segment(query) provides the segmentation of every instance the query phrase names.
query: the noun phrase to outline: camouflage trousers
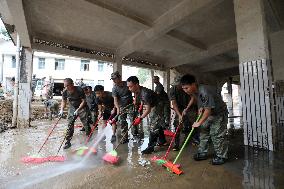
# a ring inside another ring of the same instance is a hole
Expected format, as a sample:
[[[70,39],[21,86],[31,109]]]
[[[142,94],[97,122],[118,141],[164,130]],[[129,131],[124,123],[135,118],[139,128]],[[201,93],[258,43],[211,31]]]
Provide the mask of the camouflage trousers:
[[[76,109],[72,106],[70,106],[68,112],[68,126],[66,136],[66,140],[69,141],[72,139],[74,132],[74,124],[76,120],[77,117],[79,117],[85,129],[86,134],[87,136],[89,135],[91,130],[89,122],[89,118],[90,112],[88,108],[86,107],[82,109],[78,112],[78,116],[74,116],[74,113]]]
[[[118,122],[121,128],[121,133],[123,137],[127,132],[128,128],[127,115],[130,115],[131,118],[132,112],[133,111],[129,111],[126,108],[125,110],[122,111],[127,111],[129,112],[127,113],[125,113],[121,112],[124,114],[121,114],[118,118]],[[120,109],[121,110],[125,108],[125,106],[121,106]],[[124,137],[125,141],[128,137],[127,136],[129,135],[126,135],[125,139]]]
[[[207,154],[209,149],[209,145],[210,139],[211,139],[213,146],[214,152],[216,156],[227,159],[228,147],[228,142],[226,136],[226,129],[228,121],[227,114],[223,114],[225,115],[211,116],[200,126],[201,131],[200,136],[200,142],[198,150],[198,153],[203,153]]]
[[[163,129],[164,120],[163,115],[163,102],[159,102],[156,106],[151,109],[151,111],[149,115],[150,121],[149,131],[150,135],[149,138],[149,142],[148,146],[153,147],[155,146],[158,140],[159,140],[159,143],[165,143],[166,141],[166,140]]]
[[[163,115],[162,114],[163,121],[163,126],[162,124],[163,129],[169,129],[170,125],[170,113],[171,115],[170,101],[168,100],[166,101],[164,101],[162,102],[163,106],[163,113],[162,111]]]

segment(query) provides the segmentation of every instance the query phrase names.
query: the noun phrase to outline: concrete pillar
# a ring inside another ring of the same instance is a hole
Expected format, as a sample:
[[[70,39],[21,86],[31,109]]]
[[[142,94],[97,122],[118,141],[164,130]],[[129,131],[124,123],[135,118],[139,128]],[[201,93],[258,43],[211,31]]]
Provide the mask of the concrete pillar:
[[[227,82],[228,96],[227,95],[228,99],[227,108],[228,108],[229,124],[230,128],[232,128],[233,130],[234,126],[234,118],[232,118],[233,114],[233,100],[232,95],[233,91],[232,86],[232,78],[230,77]]]
[[[154,74],[154,70],[151,70],[151,89],[154,90],[155,88],[155,86],[153,80]]]
[[[4,54],[0,54],[0,83],[1,81],[3,86],[4,77],[3,74],[4,57]]]
[[[32,71],[32,66],[33,54],[32,49],[23,47],[22,49],[21,58],[20,70],[19,87],[19,92],[18,113],[18,126],[19,128],[28,127],[30,126],[31,108],[32,90],[31,91]]]
[[[274,150],[273,141],[273,134],[272,130],[274,122],[273,118],[274,114],[272,106],[273,102],[272,93],[272,75],[271,64],[268,46],[268,35],[266,30],[265,13],[264,11],[263,0],[234,0],[234,4],[236,25],[239,56],[240,65],[239,63],[241,85],[242,111],[244,127],[244,144],[247,145],[272,150]]]
[[[113,64],[113,72],[118,71],[119,71],[119,72],[121,75],[122,77],[122,59],[120,58],[116,58],[115,62]]]
[[[164,88],[167,93],[169,93],[170,85],[170,69],[169,68],[164,72],[162,73],[164,73],[163,78],[164,78],[163,83]]]
[[[21,47],[19,35],[17,33],[17,38],[16,59],[16,69],[15,82],[13,87],[14,87],[13,105],[13,112],[12,123],[12,127],[17,127],[18,113],[18,107],[19,89],[19,80],[20,60],[19,55],[20,57],[20,45]]]

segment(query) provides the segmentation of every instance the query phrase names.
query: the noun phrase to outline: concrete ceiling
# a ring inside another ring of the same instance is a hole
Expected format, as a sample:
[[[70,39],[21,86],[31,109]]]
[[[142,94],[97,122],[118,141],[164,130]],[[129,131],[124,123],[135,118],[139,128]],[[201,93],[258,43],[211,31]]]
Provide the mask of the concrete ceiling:
[[[132,58],[136,60],[144,60],[143,64],[155,63],[162,68],[177,68],[181,70],[199,69],[204,73],[210,72],[215,73],[232,73],[238,70],[238,60],[234,11],[233,0],[117,0],[20,0],[0,0],[0,13],[5,23],[15,25],[21,39],[22,45],[31,47],[35,49],[76,56],[86,57],[112,61],[126,57]],[[278,0],[271,0],[271,13],[282,21],[283,13],[276,8],[284,1]],[[90,54],[89,50],[110,54],[114,56],[102,56],[96,53]],[[49,45],[52,43],[38,43],[37,39],[53,42],[58,45]],[[69,45],[69,49],[59,48],[59,44]]]

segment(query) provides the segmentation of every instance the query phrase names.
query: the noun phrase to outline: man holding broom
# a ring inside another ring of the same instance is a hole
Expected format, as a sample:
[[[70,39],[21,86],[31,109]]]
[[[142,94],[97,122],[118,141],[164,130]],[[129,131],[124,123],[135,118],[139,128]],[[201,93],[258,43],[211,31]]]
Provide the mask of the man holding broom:
[[[127,86],[127,85],[126,81],[122,81],[120,73],[117,71],[111,74],[111,80],[113,80],[114,85],[112,89],[112,94],[114,101],[114,105],[116,109],[116,113],[119,114],[120,114],[122,109],[123,109],[133,102],[132,95]],[[123,114],[119,116],[118,121],[121,127],[121,133],[123,137],[125,133],[126,133],[128,128],[128,124],[126,120],[127,118],[127,114]],[[113,134],[111,138],[111,142],[115,142],[116,140],[116,124],[112,124],[113,130]],[[130,141],[129,140],[126,134],[126,136],[123,140],[122,143],[127,143]]]
[[[71,147],[71,143],[70,142],[73,136],[74,132],[74,123],[77,117],[79,116],[81,121],[82,122],[86,132],[87,137],[90,133],[91,129],[89,124],[88,117],[90,114],[89,109],[86,103],[86,97],[81,87],[77,86],[74,86],[73,80],[71,78],[67,78],[65,79],[64,80],[64,85],[65,89],[62,94],[62,96],[61,109],[59,113],[59,117],[63,115],[63,111],[66,106],[67,100],[68,100],[70,107],[69,105],[68,114],[68,127],[66,135],[66,142],[64,147],[62,148],[67,149]]]
[[[137,105],[139,103],[145,106],[145,111],[141,114],[143,115],[139,116],[134,120],[133,125],[135,126],[139,125],[142,121],[142,119],[146,117],[149,113],[150,115],[150,129],[149,127],[150,133],[148,146],[144,151],[143,149],[142,154],[150,154],[154,152],[154,148],[159,138],[159,142],[163,144],[167,143],[166,142],[165,136],[163,130],[163,121],[162,123],[163,115],[163,105],[160,100],[160,103],[155,92],[149,89],[139,85],[139,81],[137,77],[136,76],[132,76],[127,79],[127,85],[130,91],[134,93]]]
[[[174,121],[175,130],[177,130],[179,125],[184,127],[180,127],[175,138],[175,144],[173,148],[174,151],[179,151],[180,143],[180,131],[182,131],[185,135],[185,139],[188,134],[189,134],[190,128],[194,121],[197,112],[196,101],[193,97],[193,95],[189,95],[184,92],[180,83],[181,76],[176,76],[173,83],[169,93],[170,98],[172,107],[176,114]],[[193,143],[199,143],[198,134],[197,132],[193,137]],[[182,125],[178,124],[183,121]]]
[[[198,148],[198,152],[194,156],[195,161],[206,160],[208,153],[210,138],[213,144],[214,154],[212,161],[212,165],[219,165],[224,164],[226,159],[227,159],[228,145],[226,138],[227,117],[228,113],[226,105],[222,99],[220,92],[217,92],[216,87],[204,85],[198,85],[194,76],[187,74],[182,77],[181,80],[182,89],[189,95],[197,93],[199,112],[203,112],[202,116],[199,121],[194,123],[192,127],[198,127],[201,129],[200,138],[200,143]]]

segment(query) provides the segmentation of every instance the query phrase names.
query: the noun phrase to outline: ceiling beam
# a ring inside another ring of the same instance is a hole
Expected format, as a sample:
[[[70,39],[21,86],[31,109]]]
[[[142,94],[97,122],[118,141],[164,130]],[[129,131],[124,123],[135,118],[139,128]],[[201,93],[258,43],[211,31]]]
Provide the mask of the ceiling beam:
[[[177,30],[171,30],[171,31],[167,33],[167,35],[179,40],[188,44],[189,45],[191,46],[189,47],[197,50],[206,50],[207,48],[205,44],[191,37],[184,33]]]
[[[189,64],[193,65],[198,63],[198,61],[208,58],[218,56],[216,55],[220,55],[229,51],[236,50],[237,48],[237,40],[235,39],[231,39],[226,41],[210,46],[207,50],[203,51],[192,52],[182,57],[178,58],[178,57],[174,60],[170,60],[167,64],[168,67],[175,67],[180,66],[185,64]]]
[[[13,24],[15,25],[15,28],[20,37],[21,45],[27,47],[31,47],[31,41],[28,29],[27,23],[22,0],[6,0],[7,5],[10,13],[13,20]]]
[[[121,45],[118,49],[118,55],[122,57],[126,56],[146,46],[148,42],[153,41],[163,35],[167,34],[167,33],[183,24],[187,21],[189,17],[201,10],[210,7],[214,7],[224,0],[184,0],[158,18],[159,19],[155,20],[151,28],[143,30],[139,32],[132,36]]]
[[[129,10],[124,10],[118,7],[115,7],[108,4],[103,1],[97,0],[84,0],[86,1],[97,6],[108,10],[122,16],[127,17],[127,18],[135,21],[145,26],[151,27],[151,23],[147,21],[146,20],[141,18],[134,13],[133,12],[129,12]]]
[[[84,0],[86,1],[93,4],[97,6],[108,10],[117,14],[125,17],[132,20],[137,22],[147,27],[147,29],[151,28],[152,27],[152,23],[149,21],[145,20],[145,19],[140,17],[133,12],[131,12],[128,10],[124,10],[124,9],[112,6],[102,1],[98,0]],[[176,30],[173,30],[166,34],[170,37],[174,39],[172,40],[178,40],[182,42],[188,47],[195,50],[204,50],[206,49],[206,45],[199,41],[183,33]]]
[[[199,70],[197,71],[205,73],[208,72],[212,72],[224,70],[233,68],[237,68],[239,67],[239,63],[238,59],[236,59],[226,62],[220,62],[213,64],[208,64],[197,67],[196,70]]]

